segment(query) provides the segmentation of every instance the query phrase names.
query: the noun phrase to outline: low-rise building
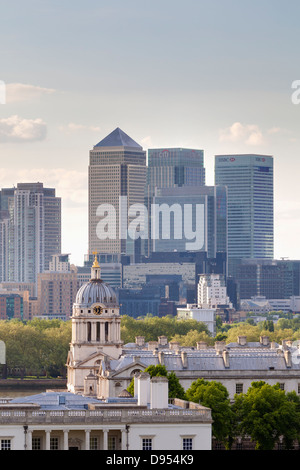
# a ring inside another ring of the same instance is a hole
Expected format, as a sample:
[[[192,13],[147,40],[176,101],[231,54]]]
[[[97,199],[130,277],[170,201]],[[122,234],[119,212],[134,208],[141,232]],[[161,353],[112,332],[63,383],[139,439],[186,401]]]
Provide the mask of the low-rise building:
[[[155,377],[150,380],[149,374],[141,374],[136,377],[136,395],[134,398],[124,390],[117,398],[98,399],[92,396],[84,396],[67,392],[48,392],[36,395],[8,400],[2,399],[0,405],[0,448],[4,450],[126,450],[151,450],[155,451],[164,450],[188,451],[195,450],[210,450],[212,440],[211,427],[212,423],[211,410],[200,405],[176,399],[168,404],[168,380],[164,377]],[[92,374],[88,374],[87,381],[93,380]]]

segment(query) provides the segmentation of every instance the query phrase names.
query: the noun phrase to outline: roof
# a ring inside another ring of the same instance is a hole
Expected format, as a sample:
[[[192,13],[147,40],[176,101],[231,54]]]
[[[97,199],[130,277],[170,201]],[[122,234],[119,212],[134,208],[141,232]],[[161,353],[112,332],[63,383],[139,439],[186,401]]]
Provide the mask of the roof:
[[[278,348],[273,349],[266,347],[259,347],[254,343],[247,347],[233,347],[235,343],[231,343],[231,347],[225,348],[228,353],[229,365],[228,369],[237,371],[264,371],[273,369],[278,371],[291,370],[299,371],[300,367],[300,351],[294,348],[290,350],[292,357],[292,363],[290,368],[287,366],[283,351]],[[185,370],[190,371],[221,371],[227,369],[224,363],[223,357],[213,347],[201,350],[186,349],[186,364],[184,368],[181,355],[170,349],[161,350],[164,354],[163,362],[168,371],[181,372]],[[153,351],[141,350],[128,350],[119,359],[110,361],[111,371],[117,374],[128,367],[132,366],[136,363],[142,364],[146,367],[160,364],[158,354],[153,354]]]
[[[128,147],[142,149],[142,147],[129,136],[119,128],[117,128],[113,131],[96,145],[94,146],[97,147]]]
[[[80,395],[74,394],[70,392],[62,392],[48,391],[39,394],[22,397],[15,398],[9,401],[10,404],[35,404],[40,406],[42,410],[70,410],[77,409],[82,410],[87,409],[88,403],[100,403],[97,399]]]

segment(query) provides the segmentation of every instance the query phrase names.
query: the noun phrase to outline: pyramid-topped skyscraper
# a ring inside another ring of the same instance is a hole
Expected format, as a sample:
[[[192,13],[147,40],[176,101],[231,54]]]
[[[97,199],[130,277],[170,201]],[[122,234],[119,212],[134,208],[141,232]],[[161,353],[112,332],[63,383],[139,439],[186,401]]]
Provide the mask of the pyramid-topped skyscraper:
[[[117,128],[113,131],[96,145],[95,147],[125,147],[136,148],[142,150],[142,147],[129,136],[119,128]]]
[[[134,255],[135,249],[135,241],[125,236],[129,224],[128,209],[134,204],[144,204],[144,192],[146,180],[146,153],[141,146],[120,128],[116,128],[90,150],[89,175],[89,254],[96,252],[100,254],[125,255]]]

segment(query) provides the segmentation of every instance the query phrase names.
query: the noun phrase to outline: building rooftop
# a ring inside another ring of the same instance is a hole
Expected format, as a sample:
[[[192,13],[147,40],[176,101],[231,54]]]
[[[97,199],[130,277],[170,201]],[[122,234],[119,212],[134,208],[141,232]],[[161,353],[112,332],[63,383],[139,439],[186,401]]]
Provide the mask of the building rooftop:
[[[119,128],[117,128],[113,131],[96,145],[94,146],[97,147],[125,147],[136,148],[142,150],[142,147],[124,132]]]
[[[111,373],[116,373],[136,362],[146,366],[163,364],[168,371],[180,372],[185,371],[220,371],[224,370],[241,371],[258,371],[279,370],[281,371],[292,370],[299,372],[300,368],[300,351],[297,346],[287,347],[280,346],[276,343],[268,343],[266,346],[259,342],[249,342],[242,345],[238,342],[216,347],[206,347],[202,349],[188,348],[172,348],[168,345],[154,349],[149,349],[146,342],[142,348],[134,347],[134,343],[128,343],[123,350],[123,355],[118,359],[110,361],[109,366]]]

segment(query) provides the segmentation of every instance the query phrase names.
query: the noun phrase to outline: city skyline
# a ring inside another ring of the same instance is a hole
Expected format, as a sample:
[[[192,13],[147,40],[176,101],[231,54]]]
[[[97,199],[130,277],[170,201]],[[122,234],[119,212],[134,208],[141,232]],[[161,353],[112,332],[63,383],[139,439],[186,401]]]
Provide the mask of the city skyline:
[[[62,197],[62,251],[70,253],[72,262],[81,265],[88,248],[88,151],[114,129],[120,127],[147,150],[153,148],[176,147],[203,149],[207,185],[213,185],[214,155],[249,153],[272,155],[274,159],[275,217],[275,258],[300,259],[300,251],[297,240],[300,233],[298,169],[300,105],[292,103],[292,83],[299,78],[297,47],[300,33],[297,22],[300,4],[291,0],[288,9],[284,1],[254,1],[247,5],[235,1],[190,1],[188,5],[178,1],[153,2],[147,6],[133,0],[125,3],[117,0],[113,6],[91,0],[85,3],[46,1],[41,4],[31,0],[25,3],[15,0],[3,8],[1,22],[1,79],[6,85],[6,104],[0,104],[0,147],[1,161],[0,186],[11,187],[19,182],[43,182],[46,187],[56,187],[57,196]]]

